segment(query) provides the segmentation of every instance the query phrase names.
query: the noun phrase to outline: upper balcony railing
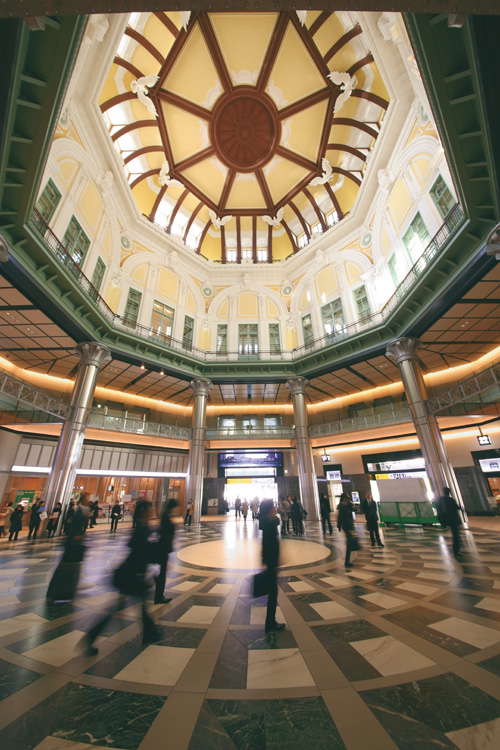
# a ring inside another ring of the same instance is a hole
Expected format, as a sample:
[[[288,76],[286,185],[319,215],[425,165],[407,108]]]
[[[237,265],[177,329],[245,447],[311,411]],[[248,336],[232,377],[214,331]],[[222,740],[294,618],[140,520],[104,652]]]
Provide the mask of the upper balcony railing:
[[[437,414],[450,408],[457,404],[466,402],[471,399],[479,396],[489,391],[493,388],[500,394],[500,362],[489,368],[446,390],[427,400],[427,405],[428,411],[432,414]]]
[[[453,234],[464,218],[464,214],[460,204],[456,204],[439,230],[381,310],[351,324],[344,325],[341,330],[321,337],[289,351],[255,351],[251,354],[237,351],[208,351],[197,348],[188,340],[178,340],[162,332],[123,317],[113,312],[47,224],[37,209],[33,209],[30,219],[30,226],[72,276],[92,301],[115,327],[154,342],[160,343],[169,349],[179,351],[196,359],[207,362],[226,361],[252,362],[257,361],[294,361],[314,351],[331,346],[346,338],[357,334],[382,323],[393,311],[414,285],[424,270]]]
[[[54,398],[34,387],[21,381],[9,374],[4,372],[0,372],[0,393],[22,404],[27,405],[37,412],[42,412],[56,418],[56,421],[64,421],[69,418],[70,406]]]
[[[411,410],[407,407],[402,406],[394,409],[380,412],[374,412],[370,414],[344,419],[322,424],[311,425],[309,429],[309,434],[311,438],[323,437],[352,432],[361,430],[393,425],[412,421]]]
[[[147,420],[140,420],[128,417],[112,416],[93,410],[90,414],[87,427],[98,429],[103,429],[112,431],[139,434],[184,440],[190,441],[192,432],[190,428],[173,425],[151,422]]]
[[[295,431],[293,427],[259,427],[250,427],[208,428],[204,431],[206,440],[257,439],[295,439]]]

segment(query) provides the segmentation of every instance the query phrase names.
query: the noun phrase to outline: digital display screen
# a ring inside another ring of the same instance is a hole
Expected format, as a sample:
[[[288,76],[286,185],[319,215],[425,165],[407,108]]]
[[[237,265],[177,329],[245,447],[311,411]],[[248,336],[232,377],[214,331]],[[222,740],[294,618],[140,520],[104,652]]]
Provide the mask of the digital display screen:
[[[265,466],[278,467],[282,466],[283,458],[281,452],[268,451],[264,452],[227,452],[219,454],[219,468],[244,467],[260,467]]]

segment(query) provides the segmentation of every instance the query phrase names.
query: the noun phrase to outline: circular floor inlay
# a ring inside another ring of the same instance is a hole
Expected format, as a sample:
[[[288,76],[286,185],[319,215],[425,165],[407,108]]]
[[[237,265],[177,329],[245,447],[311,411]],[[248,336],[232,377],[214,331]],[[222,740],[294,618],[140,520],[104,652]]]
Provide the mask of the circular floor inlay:
[[[257,569],[262,567],[261,557],[262,543],[260,539],[232,539],[199,543],[180,550],[177,554],[178,559],[186,563],[206,568],[219,568],[239,570]],[[331,554],[331,550],[324,545],[311,542],[285,539],[280,542],[280,567],[292,567],[317,562],[326,558]]]

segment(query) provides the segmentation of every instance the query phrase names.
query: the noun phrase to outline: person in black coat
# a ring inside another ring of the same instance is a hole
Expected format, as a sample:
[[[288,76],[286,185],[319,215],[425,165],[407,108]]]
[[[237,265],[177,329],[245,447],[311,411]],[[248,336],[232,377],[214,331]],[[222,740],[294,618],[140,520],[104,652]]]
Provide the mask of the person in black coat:
[[[118,521],[121,517],[121,507],[117,499],[111,510],[111,520],[110,533],[117,530]]]
[[[346,546],[345,567],[348,568],[352,567],[352,563],[350,561],[350,556],[351,550],[350,539],[354,533],[353,506],[350,499],[347,494],[343,493],[341,496],[338,508],[338,516],[337,527],[339,531],[344,531],[346,538]]]
[[[458,504],[451,494],[450,488],[444,486],[443,491],[443,495],[440,499],[439,503],[440,507],[444,512],[445,524],[450,527],[453,539],[453,553],[456,558],[461,555],[460,549],[461,545],[460,530],[462,523],[461,514],[461,510]]]
[[[39,516],[40,511],[41,503],[39,499],[37,498],[31,509],[29,524],[29,531],[27,539],[29,540],[32,538],[36,541],[36,536],[41,522],[40,515]]]
[[[378,520],[379,518],[377,502],[373,498],[371,493],[367,491],[365,502],[363,506],[363,511],[365,516],[367,529],[370,534],[371,546],[374,547],[376,542],[379,547],[385,547],[380,538]]]
[[[329,533],[331,535],[333,531],[331,522],[330,517],[331,509],[329,500],[327,496],[322,493],[319,500],[320,508],[321,521],[322,525],[323,534],[326,534],[326,526],[328,522]]]
[[[19,532],[22,528],[23,506],[19,504],[15,509],[11,515],[10,522],[9,537],[9,541],[17,541]]]
[[[151,513],[151,507],[149,502],[142,500],[137,502],[135,515],[136,524],[128,545],[131,551],[126,559],[115,572],[113,582],[120,594],[133,597],[141,601],[142,607],[143,641],[144,645],[157,642],[160,637],[155,624],[147,610],[146,603],[146,596],[148,588],[145,576],[151,553],[151,546],[148,539],[150,531],[149,524]],[[113,616],[113,610],[91,628],[82,640],[87,655],[96,655],[99,651],[93,644]],[[117,609],[121,608],[123,603],[121,599],[117,602]]]
[[[169,499],[162,515],[160,527],[160,536],[157,545],[159,554],[158,559],[160,566],[160,570],[158,575],[155,580],[156,584],[154,602],[156,604],[163,604],[171,602],[171,598],[165,598],[164,595],[168,557],[173,548],[173,540],[175,532],[175,526],[170,517],[171,512],[177,505],[176,499]]]
[[[277,570],[279,562],[279,541],[278,530],[280,521],[276,514],[276,509],[272,500],[262,500],[260,507],[260,525],[263,531],[262,544],[262,560],[267,569],[268,579],[268,601],[266,614],[265,629],[266,633],[285,629],[285,624],[276,622],[276,614],[278,590],[277,585]]]

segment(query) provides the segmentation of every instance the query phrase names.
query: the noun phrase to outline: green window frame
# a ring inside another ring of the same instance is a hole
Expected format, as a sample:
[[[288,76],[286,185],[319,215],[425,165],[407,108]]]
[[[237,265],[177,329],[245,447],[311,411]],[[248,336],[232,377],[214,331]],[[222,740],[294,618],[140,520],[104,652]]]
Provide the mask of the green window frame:
[[[419,212],[417,212],[405,233],[403,236],[403,243],[413,265],[422,254],[431,241],[431,237],[423,220]]]
[[[442,218],[445,219],[449,214],[456,204],[456,200],[450,190],[449,190],[445,181],[440,174],[430,190],[430,194]]]
[[[142,297],[142,293],[137,290],[129,288],[127,300],[123,317],[123,325],[130,328],[135,328],[137,323],[140,307]]]
[[[218,324],[217,327],[216,350],[216,354],[227,354],[228,330],[228,324]]]
[[[258,357],[259,350],[258,333],[258,324],[239,324],[238,329],[238,352],[240,358]]]
[[[36,208],[42,217],[44,221],[48,224],[52,218],[55,211],[61,199],[61,194],[52,179],[49,179],[44,189],[40,195],[36,204]]]
[[[190,350],[192,349],[193,342],[194,328],[194,319],[189,316],[185,315],[184,320],[183,334],[182,343],[184,348]]]
[[[65,233],[63,240],[63,245],[66,251],[72,258],[75,263],[81,268],[90,244],[90,240],[86,234],[75,216],[72,216]]]
[[[101,286],[106,268],[105,264],[101,258],[99,257],[96,262],[92,276],[91,282],[93,289],[90,290],[90,297],[96,301],[99,295],[100,288]]]
[[[362,285],[353,291],[354,300],[355,302],[358,315],[358,319],[361,320],[371,315],[371,309],[367,294],[365,285]]]
[[[271,354],[280,354],[281,352],[280,327],[279,323],[269,323],[269,349]]]
[[[154,336],[171,338],[173,329],[174,318],[175,312],[172,308],[154,299],[153,305],[151,322],[151,326]]]
[[[345,321],[343,312],[342,299],[339,297],[326,304],[321,307],[321,313],[325,335],[333,336],[343,334],[345,327]]]
[[[304,343],[305,347],[310,347],[314,340],[314,335],[312,325],[312,318],[310,313],[302,317],[302,330],[304,339]]]

